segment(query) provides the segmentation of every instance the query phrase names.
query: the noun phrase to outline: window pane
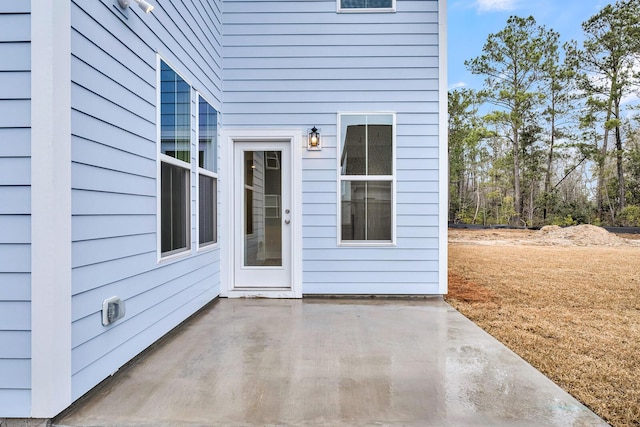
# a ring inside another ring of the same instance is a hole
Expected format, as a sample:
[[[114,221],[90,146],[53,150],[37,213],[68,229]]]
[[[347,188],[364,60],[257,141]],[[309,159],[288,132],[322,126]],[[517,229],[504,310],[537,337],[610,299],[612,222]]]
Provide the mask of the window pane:
[[[199,242],[200,246],[216,242],[217,238],[216,231],[217,231],[216,212],[217,181],[215,178],[201,174],[199,177]]]
[[[244,266],[282,266],[282,231],[281,208],[280,200],[282,195],[281,151],[245,151],[245,177],[244,222],[245,226],[244,245]]]
[[[371,181],[366,183],[367,189],[367,240],[382,240],[391,241],[391,190],[392,186],[390,181]]]
[[[342,151],[341,156],[341,175],[366,175],[366,115],[343,115],[341,118]]]
[[[392,132],[393,117],[389,115],[369,115],[367,118],[367,154],[367,175],[393,175],[392,166],[392,149],[393,141]]]
[[[162,161],[161,166],[161,250],[162,254],[166,254],[186,250],[188,246],[189,236],[189,170]]]
[[[341,159],[341,175],[393,175],[393,115],[342,115],[341,120],[341,135],[343,135]]]
[[[161,61],[161,77],[160,88],[161,92],[160,96],[161,104],[160,108],[161,146],[161,152],[167,155],[186,162],[190,162],[190,104],[191,90],[189,85],[163,61]]]
[[[391,241],[391,229],[392,201],[391,193],[392,185],[391,181],[342,181],[341,186],[341,235],[342,241]]]
[[[341,0],[341,8],[392,8],[392,0]]]
[[[200,96],[199,101],[199,152],[198,161],[199,167],[206,169],[213,172],[217,172],[217,111]]]

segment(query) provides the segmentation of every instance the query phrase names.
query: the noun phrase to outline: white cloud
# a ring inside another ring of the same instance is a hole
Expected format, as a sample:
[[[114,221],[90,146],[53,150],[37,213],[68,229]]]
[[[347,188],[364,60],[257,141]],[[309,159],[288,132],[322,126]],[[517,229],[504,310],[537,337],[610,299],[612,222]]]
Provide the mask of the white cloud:
[[[621,104],[630,104],[635,105],[640,104],[640,84],[636,84],[630,89],[632,93],[629,93],[621,99]],[[632,72],[637,75],[640,75],[640,64],[636,63],[632,67]]]
[[[621,99],[621,105],[630,104],[635,104],[639,102],[640,100],[640,95],[637,91],[636,93],[632,93],[628,94]]]
[[[517,0],[476,0],[475,5],[479,12],[503,11],[507,11],[516,9],[517,5]]]
[[[462,82],[459,82],[449,85],[448,90],[453,90],[459,88],[465,87],[467,86],[466,83]]]

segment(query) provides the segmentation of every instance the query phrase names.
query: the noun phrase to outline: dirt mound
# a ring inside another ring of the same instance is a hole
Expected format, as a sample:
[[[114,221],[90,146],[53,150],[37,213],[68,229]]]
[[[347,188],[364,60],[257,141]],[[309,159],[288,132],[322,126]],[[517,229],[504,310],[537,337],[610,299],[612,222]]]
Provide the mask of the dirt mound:
[[[571,244],[581,246],[601,245],[610,246],[618,246],[628,244],[625,240],[609,232],[603,228],[586,224],[563,228],[556,226],[545,226],[539,232],[538,240],[551,245],[564,245]]]
[[[538,246],[629,246],[640,247],[640,238],[636,240],[625,238],[629,235],[620,236],[609,232],[603,228],[591,225],[578,225],[563,228],[555,225],[543,226],[540,230],[505,229],[449,229],[449,244],[496,246],[519,246],[523,245]]]

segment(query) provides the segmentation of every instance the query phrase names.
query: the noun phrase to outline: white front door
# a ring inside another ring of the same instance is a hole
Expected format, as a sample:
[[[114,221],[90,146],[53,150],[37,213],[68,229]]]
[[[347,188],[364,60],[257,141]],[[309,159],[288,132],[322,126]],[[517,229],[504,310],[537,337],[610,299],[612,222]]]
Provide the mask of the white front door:
[[[270,141],[242,142],[234,142],[234,225],[234,253],[233,257],[234,271],[233,290],[249,290],[274,289],[288,290],[292,289],[291,172],[291,142]]]

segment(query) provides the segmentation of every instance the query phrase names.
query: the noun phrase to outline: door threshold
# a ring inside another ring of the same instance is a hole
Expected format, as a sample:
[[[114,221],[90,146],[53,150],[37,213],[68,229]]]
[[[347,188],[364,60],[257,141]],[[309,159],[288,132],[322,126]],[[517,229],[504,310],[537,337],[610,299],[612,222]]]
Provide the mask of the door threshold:
[[[233,290],[229,290],[226,295],[229,298],[287,298],[301,298],[302,296],[297,294],[290,288],[258,288],[245,287],[241,288],[234,288]]]

